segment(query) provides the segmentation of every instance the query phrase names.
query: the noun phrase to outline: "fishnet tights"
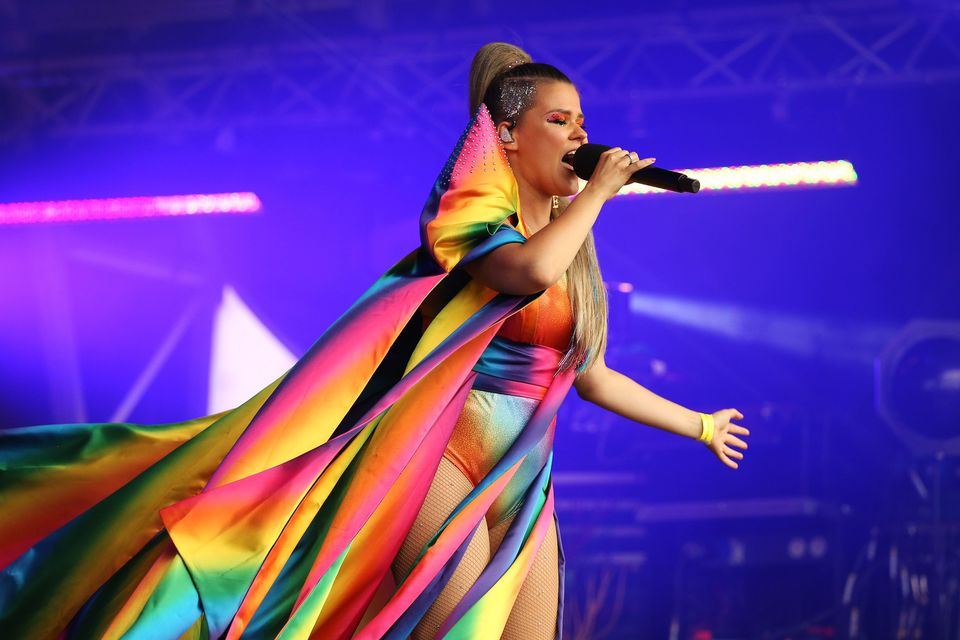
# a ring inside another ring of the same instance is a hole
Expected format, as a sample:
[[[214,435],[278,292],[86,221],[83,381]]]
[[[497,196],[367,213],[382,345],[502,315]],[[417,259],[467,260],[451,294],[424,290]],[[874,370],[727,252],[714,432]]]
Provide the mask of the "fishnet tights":
[[[505,640],[552,640],[555,636],[559,585],[558,580],[558,546],[555,522],[551,521],[551,525],[529,573],[524,581],[510,614],[501,638]],[[415,640],[432,639],[442,623],[474,582],[500,545],[513,519],[513,516],[489,529],[485,520],[479,524],[458,567],[414,631],[411,637]],[[405,574],[427,541],[460,502],[473,488],[473,484],[458,467],[443,457],[422,507],[393,565],[393,573],[396,579]]]

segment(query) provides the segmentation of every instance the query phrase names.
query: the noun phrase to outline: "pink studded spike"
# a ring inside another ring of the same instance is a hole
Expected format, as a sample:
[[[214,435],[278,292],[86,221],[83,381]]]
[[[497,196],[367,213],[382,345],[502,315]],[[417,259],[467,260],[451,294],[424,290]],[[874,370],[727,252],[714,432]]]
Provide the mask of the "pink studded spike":
[[[482,178],[478,176],[483,173],[492,174],[509,170],[506,153],[497,135],[493,121],[485,105],[481,104],[479,113],[472,128],[466,136],[462,150],[454,166],[452,176],[452,187],[462,187],[468,185],[471,180],[487,180],[496,179],[492,176]]]

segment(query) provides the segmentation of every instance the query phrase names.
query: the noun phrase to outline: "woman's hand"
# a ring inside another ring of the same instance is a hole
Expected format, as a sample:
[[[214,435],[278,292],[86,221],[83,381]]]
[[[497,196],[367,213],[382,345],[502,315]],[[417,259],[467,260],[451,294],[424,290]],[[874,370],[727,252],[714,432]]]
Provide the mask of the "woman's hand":
[[[636,152],[629,152],[619,147],[613,147],[601,153],[596,167],[585,189],[593,190],[607,200],[615,196],[628,181],[635,172],[655,162],[656,158],[648,158],[640,160]]]
[[[735,418],[739,420],[744,417],[737,409],[726,409],[713,413],[715,429],[711,442],[706,445],[724,464],[736,470],[739,465],[731,459],[743,460],[743,453],[732,448],[737,447],[747,450],[747,442],[733,434],[748,436],[750,430],[729,421]]]

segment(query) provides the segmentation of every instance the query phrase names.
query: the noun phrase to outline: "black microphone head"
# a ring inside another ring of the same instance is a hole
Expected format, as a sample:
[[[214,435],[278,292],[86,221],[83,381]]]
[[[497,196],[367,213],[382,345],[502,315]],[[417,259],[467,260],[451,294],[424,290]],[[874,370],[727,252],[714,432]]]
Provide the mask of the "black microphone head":
[[[577,176],[585,181],[590,179],[600,159],[600,155],[611,147],[607,145],[592,143],[586,143],[578,148],[574,153],[571,163]]]

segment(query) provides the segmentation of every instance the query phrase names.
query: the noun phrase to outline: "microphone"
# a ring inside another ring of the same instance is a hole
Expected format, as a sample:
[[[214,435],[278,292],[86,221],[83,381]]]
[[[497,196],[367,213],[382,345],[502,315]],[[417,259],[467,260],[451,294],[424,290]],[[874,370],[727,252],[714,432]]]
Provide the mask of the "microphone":
[[[685,174],[667,170],[651,165],[635,171],[628,183],[639,183],[666,190],[681,192],[697,193],[701,187],[698,180],[692,179]],[[586,143],[565,158],[573,158],[569,162],[578,177],[585,180],[590,179],[600,159],[600,155],[611,147],[606,145],[591,143]]]

